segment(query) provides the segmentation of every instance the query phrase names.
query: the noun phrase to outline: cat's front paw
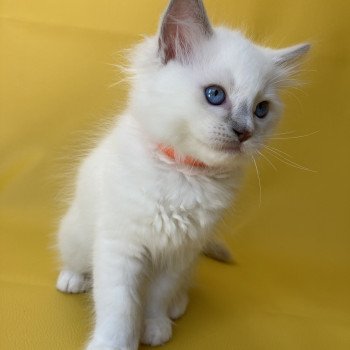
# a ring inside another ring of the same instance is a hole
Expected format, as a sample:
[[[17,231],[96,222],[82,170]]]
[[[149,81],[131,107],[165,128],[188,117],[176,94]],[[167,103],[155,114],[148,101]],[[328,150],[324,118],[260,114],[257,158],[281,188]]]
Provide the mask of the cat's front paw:
[[[144,327],[143,334],[141,340],[142,343],[147,345],[156,346],[161,345],[169,341],[172,335],[172,323],[170,319],[165,317],[158,318],[151,318],[145,319],[144,323]]]
[[[86,348],[86,350],[136,350],[136,348],[134,347],[112,347],[107,345],[103,345],[99,342],[96,342],[92,340],[88,345]]]
[[[174,320],[175,320],[183,316],[187,308],[188,302],[189,301],[188,296],[185,292],[183,292],[173,301],[169,308],[168,313],[170,318]]]
[[[88,350],[121,350],[113,347],[105,346],[104,346],[89,344],[87,348],[85,349]]]
[[[66,293],[81,293],[86,292],[89,288],[90,284],[88,279],[85,275],[67,270],[62,270],[59,275],[58,280],[57,278],[56,288],[60,291]]]

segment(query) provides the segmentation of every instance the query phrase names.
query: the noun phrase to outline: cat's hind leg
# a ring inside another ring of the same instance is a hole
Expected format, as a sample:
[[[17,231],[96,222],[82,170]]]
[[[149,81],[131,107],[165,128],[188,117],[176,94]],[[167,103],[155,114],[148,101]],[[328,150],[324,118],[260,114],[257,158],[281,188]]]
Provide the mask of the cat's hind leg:
[[[235,262],[234,258],[230,249],[225,242],[217,237],[213,237],[212,239],[207,242],[202,251],[204,255],[215,260],[225,263],[233,263]]]
[[[87,291],[91,287],[90,279],[92,247],[92,227],[89,227],[87,219],[85,220],[78,205],[74,201],[68,212],[62,219],[58,234],[58,246],[62,263],[62,268],[57,280],[56,288],[62,292],[69,293],[79,293]]]

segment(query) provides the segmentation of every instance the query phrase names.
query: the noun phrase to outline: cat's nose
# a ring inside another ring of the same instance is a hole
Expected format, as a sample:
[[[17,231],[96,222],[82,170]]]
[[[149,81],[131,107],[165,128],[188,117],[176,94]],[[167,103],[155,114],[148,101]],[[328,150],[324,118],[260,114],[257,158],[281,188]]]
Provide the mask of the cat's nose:
[[[249,139],[252,135],[251,131],[250,131],[246,129],[236,130],[238,129],[233,129],[234,132],[237,136],[240,142],[242,143]]]

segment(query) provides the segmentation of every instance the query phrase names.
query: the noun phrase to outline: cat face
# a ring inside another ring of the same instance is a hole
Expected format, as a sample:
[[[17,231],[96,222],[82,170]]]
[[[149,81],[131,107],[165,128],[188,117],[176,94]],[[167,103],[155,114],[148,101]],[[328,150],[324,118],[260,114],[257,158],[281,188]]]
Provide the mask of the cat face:
[[[212,28],[208,20],[202,3],[198,1],[172,0],[162,20],[158,37],[148,39],[137,48],[133,59],[134,81],[130,106],[134,114],[154,142],[173,147],[178,153],[191,156],[211,166],[225,166],[249,157],[259,149],[278,121],[281,109],[278,91],[286,82],[298,58],[308,51],[309,45],[301,45],[281,50],[274,50],[258,46],[244,37],[241,33],[224,28]]]

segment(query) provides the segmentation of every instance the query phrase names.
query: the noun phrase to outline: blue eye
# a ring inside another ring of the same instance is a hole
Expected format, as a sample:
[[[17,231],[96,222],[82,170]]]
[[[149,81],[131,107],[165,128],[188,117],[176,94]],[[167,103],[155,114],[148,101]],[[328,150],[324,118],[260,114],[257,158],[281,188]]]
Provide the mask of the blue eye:
[[[206,88],[204,92],[205,92],[205,96],[208,102],[209,103],[213,105],[220,105],[225,101],[226,95],[226,94],[223,88],[219,86],[215,85],[214,85]]]
[[[269,102],[267,101],[263,101],[259,103],[258,103],[255,110],[254,114],[259,118],[265,118],[269,111]]]

